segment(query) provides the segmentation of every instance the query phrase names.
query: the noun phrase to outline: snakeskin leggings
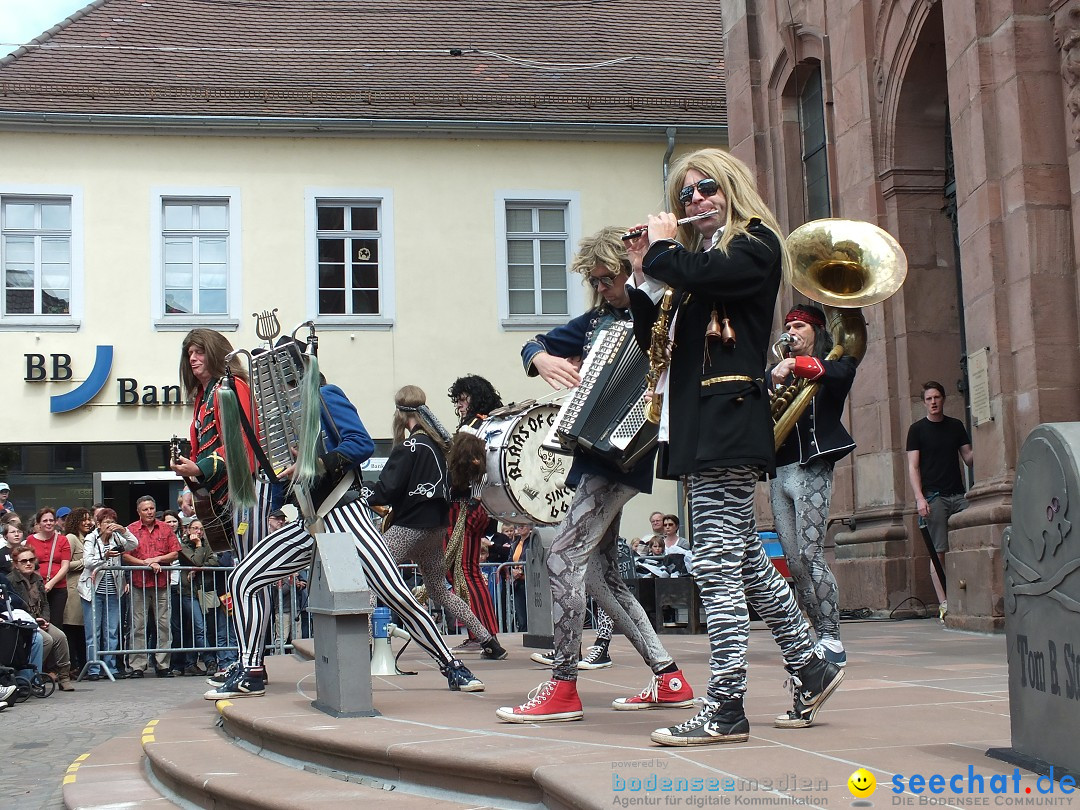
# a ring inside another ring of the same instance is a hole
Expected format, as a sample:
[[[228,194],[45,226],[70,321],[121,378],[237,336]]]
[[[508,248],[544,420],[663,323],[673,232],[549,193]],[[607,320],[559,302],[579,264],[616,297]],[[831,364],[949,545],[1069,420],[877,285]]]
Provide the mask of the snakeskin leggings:
[[[644,610],[627,587],[619,572],[617,544],[622,508],[638,491],[628,486],[612,482],[601,476],[585,474],[576,490],[567,515],[559,526],[548,557],[548,567],[552,591],[555,656],[552,675],[559,680],[576,680],[578,656],[586,611],[586,593],[594,599],[626,636],[655,673],[672,663],[672,658],[660,642]]]
[[[790,671],[800,668],[810,661],[814,651],[809,626],[799,609],[791,590],[765,553],[756,529],[753,506],[754,492],[759,470],[748,467],[714,469],[691,476],[691,515],[694,532],[694,572],[706,610],[711,653],[708,699],[716,702],[741,697],[746,691],[746,663],[749,629],[748,601],[768,625]]]
[[[461,598],[446,587],[446,571],[442,541],[446,531],[445,527],[417,528],[393,525],[383,534],[383,539],[396,563],[400,564],[411,558],[417,565],[426,587],[428,598],[445,609],[448,613],[467,627],[470,633],[483,644],[492,638],[492,634],[480,621]]]
[[[771,483],[771,501],[776,528],[794,583],[800,605],[806,612],[819,638],[839,640],[839,598],[837,582],[826,562],[824,549],[826,522],[829,510],[833,476],[833,464],[823,461],[814,461],[806,465],[792,464],[778,468],[776,477]]]

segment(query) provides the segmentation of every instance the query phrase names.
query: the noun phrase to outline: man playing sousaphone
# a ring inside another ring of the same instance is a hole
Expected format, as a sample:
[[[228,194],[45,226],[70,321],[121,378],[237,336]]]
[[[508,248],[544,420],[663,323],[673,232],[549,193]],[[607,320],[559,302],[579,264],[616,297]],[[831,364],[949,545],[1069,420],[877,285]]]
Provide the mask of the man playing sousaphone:
[[[619,570],[617,545],[622,508],[638,492],[651,492],[655,451],[647,453],[627,472],[578,447],[566,484],[576,490],[567,515],[559,526],[547,559],[553,598],[554,649],[552,679],[540,685],[527,702],[515,707],[501,707],[495,714],[504,721],[518,723],[582,719],[583,713],[576,686],[579,652],[586,610],[586,592],[612,617],[618,630],[624,633],[654,672],[649,684],[640,694],[615,700],[612,707],[621,710],[692,706],[694,694],[675,662],[659,640],[645,612],[624,583]],[[581,364],[602,329],[630,318],[626,283],[634,267],[640,268],[642,251],[627,252],[619,229],[609,227],[582,241],[571,268],[585,278],[594,292],[593,309],[563,325],[526,343],[521,353],[528,376],[539,375],[555,389],[579,385]]]

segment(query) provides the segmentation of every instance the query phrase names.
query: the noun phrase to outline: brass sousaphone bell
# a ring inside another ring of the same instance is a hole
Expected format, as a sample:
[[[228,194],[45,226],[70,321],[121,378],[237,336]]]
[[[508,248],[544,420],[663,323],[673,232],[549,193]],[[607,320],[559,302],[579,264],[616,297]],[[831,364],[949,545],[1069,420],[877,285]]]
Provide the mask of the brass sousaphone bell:
[[[899,243],[887,232],[869,222],[828,218],[809,222],[795,229],[789,236],[786,243],[792,258],[792,285],[807,298],[822,305],[835,346],[825,359],[834,360],[846,354],[859,362],[865,353],[867,340],[866,323],[859,309],[885,301],[900,289],[907,275],[907,259]],[[774,446],[779,449],[811,401],[819,386],[802,380],[773,398]],[[778,340],[772,349],[778,357],[783,357]]]

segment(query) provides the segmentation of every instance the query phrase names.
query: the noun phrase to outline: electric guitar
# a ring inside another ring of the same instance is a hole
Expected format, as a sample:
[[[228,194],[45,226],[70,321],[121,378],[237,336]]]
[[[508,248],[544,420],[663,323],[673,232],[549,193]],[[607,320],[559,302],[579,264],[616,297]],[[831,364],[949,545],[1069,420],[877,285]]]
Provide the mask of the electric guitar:
[[[227,506],[222,509],[217,508],[204,484],[185,476],[181,476],[192,494],[196,516],[203,525],[204,538],[214,552],[235,551],[235,537],[232,516]],[[170,459],[176,463],[183,454],[182,448],[183,440],[174,435],[170,440]]]

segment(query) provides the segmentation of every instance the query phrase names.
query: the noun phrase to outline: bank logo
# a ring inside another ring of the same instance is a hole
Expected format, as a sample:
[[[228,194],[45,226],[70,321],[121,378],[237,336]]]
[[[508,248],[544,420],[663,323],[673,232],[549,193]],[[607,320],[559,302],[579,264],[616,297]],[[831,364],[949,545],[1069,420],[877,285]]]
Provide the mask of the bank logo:
[[[97,345],[94,367],[84,382],[74,389],[63,394],[50,397],[50,413],[64,413],[80,408],[92,400],[104,387],[108,380],[113,360],[113,346]]]

